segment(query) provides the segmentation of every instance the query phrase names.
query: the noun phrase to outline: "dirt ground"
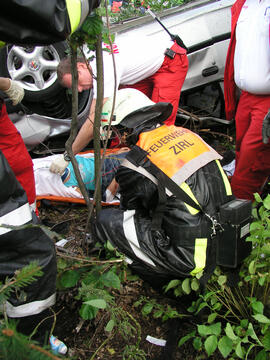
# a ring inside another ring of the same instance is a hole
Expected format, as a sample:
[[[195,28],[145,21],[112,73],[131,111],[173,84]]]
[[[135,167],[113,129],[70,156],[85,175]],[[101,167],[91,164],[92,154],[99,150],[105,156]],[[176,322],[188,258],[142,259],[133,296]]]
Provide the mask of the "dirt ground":
[[[160,304],[168,304],[180,313],[185,311],[181,298],[171,298],[152,289],[149,283],[139,280],[125,282],[119,291],[113,291],[117,304],[134,317],[140,326],[141,330],[141,340],[140,347],[146,354],[146,360],[184,360],[207,359],[206,355],[195,351],[191,343],[185,344],[179,349],[176,345],[180,338],[186,334],[188,329],[192,330],[192,322],[170,320],[164,322],[160,319],[154,319],[151,315],[147,317],[143,316],[140,307],[135,307],[134,303],[143,295],[150,299],[155,299]],[[68,357],[77,360],[83,360],[100,359],[105,360],[110,359],[114,360],[123,359],[123,353],[126,343],[118,334],[110,339],[105,333],[104,328],[108,320],[105,313],[101,311],[94,321],[82,321],[79,315],[80,303],[75,299],[76,290],[58,291],[56,308],[57,318],[54,334],[68,346]],[[79,255],[83,254],[81,243],[84,236],[84,232],[87,216],[86,206],[69,204],[63,205],[43,201],[39,208],[42,223],[66,238],[71,239],[65,247],[65,255],[70,253]],[[155,345],[145,340],[148,335],[158,339],[167,340],[167,347]],[[145,359],[140,357],[131,357],[125,359]],[[220,360],[218,355],[211,359]],[[57,251],[59,257],[64,253]],[[192,301],[187,299],[186,304]],[[96,350],[96,355],[92,357]]]

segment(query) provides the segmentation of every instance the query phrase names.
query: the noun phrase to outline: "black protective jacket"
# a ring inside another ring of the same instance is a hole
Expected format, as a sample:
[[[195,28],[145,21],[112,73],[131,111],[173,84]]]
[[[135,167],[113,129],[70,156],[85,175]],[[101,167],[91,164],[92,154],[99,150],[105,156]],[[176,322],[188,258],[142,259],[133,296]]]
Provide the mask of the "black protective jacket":
[[[45,0],[2,0],[0,16],[0,40],[10,43],[21,44],[28,44],[41,45],[64,40],[70,33],[70,23],[68,13],[66,8],[65,1],[53,0],[43,1]]]
[[[12,293],[6,305],[7,316],[14,318],[23,318],[42,313],[55,303],[56,277],[56,260],[54,243],[44,232],[41,227],[23,227],[34,222],[35,216],[30,209],[25,192],[17,180],[1,150],[0,153],[0,223],[12,226],[20,225],[21,229],[12,229],[0,226],[0,281],[5,281],[6,277],[12,277],[17,269],[20,269],[32,261],[37,261],[42,269],[44,275],[24,289],[26,296],[19,297],[17,293]],[[25,45],[37,45],[50,44],[66,39],[71,32],[70,17],[66,5],[66,0],[3,0],[1,4],[0,19],[0,40],[9,43]],[[98,5],[99,1],[81,0],[77,5],[82,7],[83,1],[87,2],[87,13],[83,13],[83,6],[79,15],[86,17],[91,10]]]
[[[218,161],[211,161],[191,175],[185,182],[205,212],[197,211],[189,207],[180,199],[173,195],[167,195],[165,206],[162,215],[161,227],[165,237],[158,238],[153,235],[153,221],[159,201],[158,187],[150,179],[138,172],[124,166],[120,167],[116,175],[116,179],[120,186],[121,204],[121,209],[105,209],[100,212],[95,228],[96,234],[100,241],[109,241],[121,252],[126,255],[132,267],[145,279],[158,286],[170,279],[187,277],[212,266],[213,262],[212,229],[213,223],[205,214],[216,217],[219,210],[219,206],[233,199],[228,182],[225,184],[226,177]]]
[[[77,1],[73,4],[71,0],[71,10],[69,12],[65,0],[1,0],[0,23],[0,40],[10,44],[33,45],[45,45],[54,43],[65,40],[72,32],[71,19],[75,14],[79,16],[78,26],[80,26],[90,12],[99,5],[100,0],[85,0]]]
[[[54,245],[52,241],[44,232],[40,227],[24,226],[35,222],[35,214],[31,212],[25,192],[19,183],[1,151],[0,152],[0,221],[1,225],[0,230],[0,281],[4,282],[7,277],[12,277],[17,269],[21,268],[33,261],[37,261],[41,267],[43,272],[43,276],[38,278],[35,282],[23,289],[26,295],[20,297],[16,292],[12,292],[6,305],[6,310],[9,317],[17,318],[34,315],[40,313],[44,310],[53,305],[55,301],[56,279],[56,259]],[[7,226],[18,226],[18,229],[12,229]]]

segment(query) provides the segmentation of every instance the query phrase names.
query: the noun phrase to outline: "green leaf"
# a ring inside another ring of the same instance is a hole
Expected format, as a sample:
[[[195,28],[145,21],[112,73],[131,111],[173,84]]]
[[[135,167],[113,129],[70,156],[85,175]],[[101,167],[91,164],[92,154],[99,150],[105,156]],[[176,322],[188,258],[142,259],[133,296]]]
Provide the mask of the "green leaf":
[[[214,310],[218,311],[222,308],[222,304],[219,302],[217,302],[212,308],[212,310]]]
[[[264,307],[263,303],[259,301],[256,301],[251,304],[252,308],[253,309],[255,313],[262,314],[263,314],[264,308]]]
[[[254,329],[252,323],[249,323],[248,328],[247,335],[251,337],[251,338],[255,340],[261,345],[262,345],[259,339],[256,334]]]
[[[212,324],[209,326],[211,333],[212,334],[218,336],[220,335],[221,331],[221,322],[217,322],[219,323]]]
[[[209,305],[205,302],[203,302],[199,304],[198,308],[195,313],[196,316],[203,308],[208,306]]]
[[[75,270],[69,270],[65,272],[64,272],[61,277],[60,282],[63,287],[67,288],[72,287],[76,285],[80,277],[80,274]]]
[[[208,323],[211,324],[216,318],[218,314],[216,313],[211,313],[208,317]]]
[[[210,356],[214,353],[217,348],[218,341],[216,336],[215,335],[211,335],[205,340],[204,345],[206,351],[208,355],[209,356]]]
[[[199,290],[200,286],[199,281],[195,278],[193,278],[191,282],[191,288],[194,292],[195,291]]]
[[[270,244],[264,244],[266,245],[262,246],[261,251],[262,253],[266,255],[270,255]],[[269,231],[264,231],[263,234],[263,238],[267,239],[265,238],[270,237],[270,231],[268,230]]]
[[[216,335],[220,335],[221,331],[221,323],[219,322],[214,324],[208,325],[197,325],[198,333],[201,335],[199,336]]]
[[[252,317],[256,319],[259,322],[263,324],[270,324],[270,319],[264,315],[262,314],[255,314],[257,315],[252,315]]]
[[[82,304],[82,305],[79,312],[80,316],[85,320],[91,320],[95,318],[98,311],[98,309],[86,304]]]
[[[105,273],[100,277],[100,282],[101,282],[105,285],[103,286],[111,287],[116,289],[120,289],[121,283],[121,282],[118,276],[112,271],[109,271]]]
[[[270,208],[270,194],[268,194],[266,198],[263,200],[263,204],[265,208],[269,210]]]
[[[265,350],[264,349],[262,350],[256,355],[255,360],[269,360],[269,358]]]
[[[194,331],[193,331],[180,339],[178,343],[178,347],[182,346],[185,343],[190,339],[194,337],[196,333],[195,329]]]
[[[105,331],[110,332],[112,331],[115,325],[115,322],[112,318],[107,324],[105,328]]]
[[[221,286],[225,284],[227,280],[227,276],[223,275],[222,275],[218,277],[218,284]]]
[[[262,202],[262,198],[261,197],[258,193],[254,193],[254,197],[256,201],[256,202],[261,203]]]
[[[232,340],[228,337],[227,336],[223,336],[218,342],[218,348],[223,357],[223,358],[227,358],[228,354],[229,355],[233,348],[233,344]]]
[[[241,342],[239,342],[236,347],[235,352],[237,356],[241,359],[243,359],[244,355],[244,353],[243,349],[241,345]]]
[[[191,279],[187,278],[182,282],[182,288],[185,294],[189,294],[191,293],[190,280]]]
[[[167,285],[165,289],[165,293],[171,289],[177,287],[180,283],[181,281],[177,279],[173,280],[171,280],[168,285]]]
[[[270,328],[265,334],[262,340],[262,343],[267,351],[270,351]]]
[[[182,288],[178,287],[174,289],[174,293],[175,297],[179,297],[179,296],[183,295],[183,293]]]
[[[58,258],[57,263],[57,268],[60,270],[62,270],[66,268],[67,267],[67,263],[64,259],[60,258]]]
[[[106,246],[109,251],[113,252],[115,249],[111,242],[109,241],[107,241]]]
[[[194,349],[199,350],[201,349],[202,345],[202,343],[201,338],[197,337],[195,337],[193,341],[193,345]]]
[[[228,337],[229,338],[233,341],[236,341],[240,338],[239,337],[235,335],[232,327],[230,323],[227,323],[226,325],[225,332]]]
[[[266,280],[266,279],[265,275],[264,277],[260,277],[258,281],[259,285],[262,286],[263,286]]]
[[[205,325],[197,325],[197,329],[200,336],[207,336],[207,335],[211,334],[209,327]]]
[[[142,314],[145,315],[149,315],[151,312],[153,308],[153,304],[149,302],[150,303],[146,303],[143,307],[142,310]]]
[[[86,301],[83,303],[94,307],[100,309],[105,309],[107,305],[106,301],[103,299],[94,299]]]
[[[134,303],[133,306],[136,307],[140,306],[144,300],[142,296],[141,298]]]
[[[254,260],[250,262],[248,269],[250,274],[255,274],[256,270],[256,265]]]
[[[242,319],[240,322],[240,324],[242,328],[246,328],[248,325],[248,319]]]
[[[154,312],[153,317],[156,318],[160,318],[163,314],[163,310],[158,310]]]

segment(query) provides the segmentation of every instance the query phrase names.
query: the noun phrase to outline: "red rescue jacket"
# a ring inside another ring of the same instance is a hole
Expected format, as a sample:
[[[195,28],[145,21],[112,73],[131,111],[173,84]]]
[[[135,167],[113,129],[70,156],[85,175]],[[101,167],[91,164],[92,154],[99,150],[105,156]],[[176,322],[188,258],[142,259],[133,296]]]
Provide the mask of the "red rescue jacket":
[[[1,128],[0,141],[0,148],[8,162],[16,177],[19,182],[26,192],[28,199],[30,205],[34,204],[36,198],[35,185],[32,160],[28,152],[21,136],[15,126],[7,115],[6,106],[3,102],[2,105],[0,99],[0,124]]]

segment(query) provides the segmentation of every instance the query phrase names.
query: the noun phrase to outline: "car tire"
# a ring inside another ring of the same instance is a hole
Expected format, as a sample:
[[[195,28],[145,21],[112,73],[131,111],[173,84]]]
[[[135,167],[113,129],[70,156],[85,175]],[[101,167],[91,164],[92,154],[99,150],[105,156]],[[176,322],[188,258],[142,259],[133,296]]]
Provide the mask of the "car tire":
[[[0,76],[8,77],[19,82],[25,90],[24,100],[30,102],[35,102],[47,100],[55,96],[62,88],[57,78],[56,68],[60,60],[65,57],[68,46],[66,42],[61,42],[46,46],[26,46],[8,45],[4,48],[0,50]]]

